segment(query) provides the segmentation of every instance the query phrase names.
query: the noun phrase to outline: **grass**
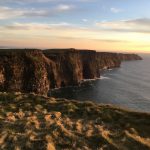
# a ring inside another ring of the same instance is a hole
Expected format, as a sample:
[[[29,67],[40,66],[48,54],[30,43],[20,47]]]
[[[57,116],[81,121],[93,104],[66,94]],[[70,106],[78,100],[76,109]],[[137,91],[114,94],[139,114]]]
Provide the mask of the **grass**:
[[[126,110],[121,109],[110,105],[101,105],[95,104],[91,102],[78,102],[74,100],[58,99],[45,97],[33,94],[9,93],[0,93],[0,149],[3,150],[60,150],[75,150],[79,149],[84,150],[128,150],[132,149],[137,150],[146,150],[150,149],[150,114],[146,113],[134,112]]]

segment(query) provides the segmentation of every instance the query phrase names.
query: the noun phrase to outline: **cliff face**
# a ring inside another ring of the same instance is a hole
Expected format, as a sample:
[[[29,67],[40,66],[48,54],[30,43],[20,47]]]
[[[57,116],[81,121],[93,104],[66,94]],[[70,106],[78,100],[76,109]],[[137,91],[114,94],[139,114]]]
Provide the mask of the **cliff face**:
[[[51,89],[56,88],[73,85],[77,85],[84,79],[92,79],[100,77],[100,69],[105,69],[109,68],[120,67],[121,61],[126,60],[138,60],[142,58],[137,55],[131,54],[103,53],[87,50],[61,49],[63,50],[43,50],[45,51],[37,50],[23,50],[0,50],[0,91],[14,91],[29,92],[33,92],[42,94],[46,94]]]
[[[108,69],[113,68],[120,67],[121,63],[121,58],[120,60],[117,53],[112,53],[100,52],[98,53],[97,53],[99,68],[102,69]]]
[[[15,91],[28,92],[32,92],[44,94],[49,90],[52,85],[52,81],[53,82],[58,79],[54,78],[58,75],[55,75],[56,65],[50,60],[46,58],[40,50],[6,50],[4,51],[0,51],[0,90],[3,91]]]
[[[97,55],[96,51],[86,50],[82,51],[84,50],[79,50],[79,52],[81,63],[82,70],[83,74],[82,79],[90,79],[99,78],[100,76],[99,66],[98,63],[97,59]]]
[[[57,69],[56,71],[58,75],[58,76],[55,87],[64,87],[70,85],[78,85],[79,83],[83,78],[82,65],[80,57],[79,52],[75,50],[47,50],[43,51],[43,53],[48,59],[52,60],[55,64]]]

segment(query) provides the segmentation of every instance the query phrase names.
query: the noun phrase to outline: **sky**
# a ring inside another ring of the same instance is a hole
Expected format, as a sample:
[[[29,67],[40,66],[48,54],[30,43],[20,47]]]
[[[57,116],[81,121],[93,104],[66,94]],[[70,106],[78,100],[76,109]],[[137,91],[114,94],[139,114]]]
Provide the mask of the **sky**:
[[[39,48],[43,49],[52,48],[67,48],[90,49],[100,51],[130,52],[150,52],[150,0],[0,0],[0,48],[5,48],[9,47],[14,48]]]

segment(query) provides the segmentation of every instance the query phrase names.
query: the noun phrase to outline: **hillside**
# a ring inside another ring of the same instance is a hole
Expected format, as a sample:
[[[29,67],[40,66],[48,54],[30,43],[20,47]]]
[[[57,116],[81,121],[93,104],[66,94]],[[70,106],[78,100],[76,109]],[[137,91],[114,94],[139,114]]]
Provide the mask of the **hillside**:
[[[77,150],[77,149],[82,150],[146,150],[150,149],[150,114],[144,113],[134,112],[126,110],[109,105],[101,105],[90,102],[79,102],[74,100],[58,99],[35,95],[36,94],[6,93],[0,93],[0,149],[5,150],[23,150],[27,149],[36,150]]]

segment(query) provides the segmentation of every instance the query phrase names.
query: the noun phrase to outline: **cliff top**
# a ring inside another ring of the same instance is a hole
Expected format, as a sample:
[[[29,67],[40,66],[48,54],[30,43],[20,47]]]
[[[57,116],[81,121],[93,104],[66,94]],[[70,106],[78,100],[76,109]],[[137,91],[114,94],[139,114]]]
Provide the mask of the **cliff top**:
[[[28,51],[26,52],[31,51],[40,51],[40,49],[0,49],[0,52],[25,52]]]
[[[84,53],[96,53],[96,51],[94,50],[80,49],[69,48],[67,49],[51,49],[43,50],[44,53],[56,53],[54,54],[63,53],[75,52]]]
[[[49,49],[43,50],[43,52],[48,53],[60,53],[71,52],[75,52],[77,50],[73,48],[69,48],[71,49]]]
[[[72,52],[76,52],[87,53],[85,52],[93,53],[97,52],[99,54],[116,54],[120,55],[123,54],[123,53],[108,52],[101,52],[94,50],[82,49],[68,48],[64,49],[66,48],[60,49],[55,48],[57,49],[47,49],[43,50],[39,49],[33,49],[27,48],[21,49],[13,48],[11,49],[0,49],[0,53],[16,52],[28,52],[37,51],[41,51],[45,53],[65,53]],[[136,55],[138,54],[130,53],[124,53],[124,56],[125,55]]]
[[[14,53],[12,54],[18,53],[16,54],[20,53],[18,54],[24,53],[28,53],[37,52],[41,52],[41,50],[39,49],[0,49],[0,55],[7,54],[8,55]]]
[[[79,149],[87,150],[100,149],[122,150],[129,149],[139,149],[146,150],[150,149],[150,140],[149,142],[150,134],[150,114],[130,111],[119,108],[109,105],[101,105],[90,102],[79,102],[74,100],[58,99],[40,96],[34,94],[8,93],[0,93],[0,149],[40,149],[45,150],[66,149],[70,149],[74,150]]]

